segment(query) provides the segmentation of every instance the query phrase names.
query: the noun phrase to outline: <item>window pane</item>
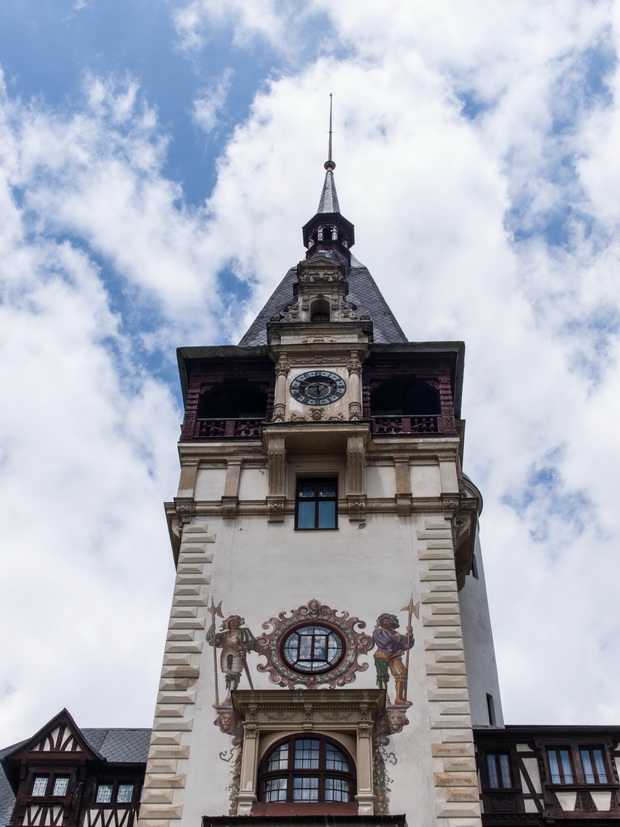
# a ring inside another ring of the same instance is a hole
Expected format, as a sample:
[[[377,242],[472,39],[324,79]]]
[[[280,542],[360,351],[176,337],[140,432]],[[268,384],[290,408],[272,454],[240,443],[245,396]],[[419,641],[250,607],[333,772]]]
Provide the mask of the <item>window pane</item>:
[[[288,768],[288,761],[289,743],[287,742],[276,749],[270,756],[267,765],[267,770],[268,772],[280,770]]]
[[[326,777],[325,782],[325,801],[349,801],[349,782],[344,779]]]
[[[293,801],[310,803],[319,801],[318,797],[319,777],[297,777],[293,779]]]
[[[573,783],[573,778],[572,771],[569,754],[568,750],[560,750],[560,759],[562,767],[562,771],[564,776],[564,783]]]
[[[598,777],[598,783],[607,783],[607,777],[604,765],[602,750],[600,749],[595,749],[591,752],[593,752],[596,769]]]
[[[49,775],[39,775],[35,776],[33,788],[32,793],[33,796],[44,796],[46,793]]]
[[[266,779],[264,786],[264,797],[266,802],[286,802],[287,783],[287,779],[285,778]]]
[[[300,481],[298,484],[298,496],[301,498],[315,498],[317,493],[316,484],[314,480],[307,480],[305,481]]]
[[[591,784],[595,783],[595,778],[589,750],[581,750],[581,756],[584,772],[586,782]]]
[[[509,755],[507,753],[503,753],[498,756],[499,759],[500,769],[501,787],[507,788],[512,786],[512,781],[510,769]]]
[[[487,754],[486,758],[487,764],[488,781],[491,788],[499,788],[499,778],[497,765],[496,758],[495,754]]]
[[[318,528],[322,529],[335,528],[336,524],[336,501],[320,501],[319,503]]]
[[[329,770],[336,770],[348,773],[349,769],[348,763],[343,753],[334,746],[330,744],[326,744],[325,768]]]
[[[116,799],[118,803],[131,803],[133,796],[133,784],[119,784],[117,794],[117,799]]]
[[[297,507],[297,527],[300,529],[311,529],[315,528],[315,501],[299,501]]]
[[[57,776],[54,782],[53,793],[54,796],[62,796],[66,795],[68,787],[69,781],[69,776]]]
[[[97,789],[96,800],[97,803],[110,803],[112,800],[113,784],[99,784]]]
[[[337,482],[334,478],[334,480],[321,480],[319,487],[319,495],[322,499],[324,497],[328,497],[335,498],[337,495]]]
[[[295,752],[294,765],[295,769],[319,769],[319,741],[314,739],[298,739],[295,743]]]

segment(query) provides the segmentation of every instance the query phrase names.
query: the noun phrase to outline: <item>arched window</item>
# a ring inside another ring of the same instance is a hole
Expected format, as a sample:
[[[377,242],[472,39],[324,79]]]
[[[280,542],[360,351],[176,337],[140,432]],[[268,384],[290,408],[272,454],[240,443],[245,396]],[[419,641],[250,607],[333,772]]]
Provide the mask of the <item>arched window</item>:
[[[278,743],[267,752],[259,767],[258,788],[259,800],[268,803],[288,803],[303,804],[345,802],[353,801],[355,793],[355,767],[351,758],[341,745],[323,736],[298,735]]]
[[[328,302],[320,300],[313,302],[311,309],[311,321],[315,323],[324,322],[330,322],[330,308]]]

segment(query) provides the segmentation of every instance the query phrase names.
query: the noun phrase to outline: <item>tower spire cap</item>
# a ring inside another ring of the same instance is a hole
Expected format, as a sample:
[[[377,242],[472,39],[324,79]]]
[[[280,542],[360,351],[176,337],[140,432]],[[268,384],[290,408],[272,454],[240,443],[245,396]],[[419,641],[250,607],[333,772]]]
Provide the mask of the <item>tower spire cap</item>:
[[[332,94],[330,93],[329,135],[328,142],[328,159],[325,163],[326,175],[317,213],[339,213],[340,211],[333,173],[336,165],[332,158]]]
[[[324,165],[324,168],[329,171],[333,171],[335,169],[336,165],[332,158],[332,106],[333,96],[330,92],[329,128],[328,137],[328,158]]]

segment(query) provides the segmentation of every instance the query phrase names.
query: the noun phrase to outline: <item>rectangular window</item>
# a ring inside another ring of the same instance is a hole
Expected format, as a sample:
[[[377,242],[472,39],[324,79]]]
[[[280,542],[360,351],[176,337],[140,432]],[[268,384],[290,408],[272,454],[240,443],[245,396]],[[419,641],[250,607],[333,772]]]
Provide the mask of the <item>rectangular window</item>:
[[[603,756],[603,748],[581,748],[580,753],[584,774],[585,780],[587,784],[603,784],[607,783],[607,773],[605,767]]]
[[[54,781],[53,792],[52,794],[55,796],[66,796],[69,784],[69,776],[56,776]]]
[[[47,788],[49,777],[49,775],[35,775],[33,787],[32,792],[32,796],[40,797],[46,795]]]
[[[567,748],[558,748],[556,749],[547,749],[547,755],[549,763],[551,782],[553,784],[574,784],[574,779],[570,757],[570,750]]]
[[[301,530],[332,529],[337,528],[337,478],[313,478],[311,479],[299,479],[297,483],[296,508],[296,519],[295,528]]]
[[[117,803],[128,803],[132,802],[134,785],[132,784],[119,784],[116,799]]]
[[[105,783],[103,784],[99,784],[97,788],[96,799],[96,803],[112,803],[113,787],[113,783]]]
[[[502,752],[486,753],[486,763],[488,782],[489,787],[495,789],[511,788],[513,785],[509,753]]]

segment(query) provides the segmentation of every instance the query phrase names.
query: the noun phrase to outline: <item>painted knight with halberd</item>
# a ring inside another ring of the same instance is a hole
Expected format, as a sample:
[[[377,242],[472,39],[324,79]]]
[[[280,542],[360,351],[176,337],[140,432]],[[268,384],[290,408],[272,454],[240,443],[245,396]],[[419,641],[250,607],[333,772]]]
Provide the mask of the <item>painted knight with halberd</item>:
[[[214,625],[207,633],[207,640],[210,645],[221,647],[220,664],[221,669],[225,676],[226,687],[229,693],[238,688],[242,672],[245,671],[249,683],[252,688],[252,683],[246,661],[247,653],[255,649],[255,638],[249,628],[243,625],[246,619],[238,615],[231,615],[221,623],[221,631],[214,634]]]
[[[378,688],[387,691],[390,673],[394,679],[395,687],[395,696],[394,705],[401,706],[410,706],[411,702],[407,700],[407,666],[403,664],[402,655],[413,647],[414,643],[413,629],[411,625],[407,626],[406,635],[401,634],[397,631],[399,624],[397,616],[389,613],[382,613],[377,619],[376,626],[372,636],[377,648],[374,654]]]

